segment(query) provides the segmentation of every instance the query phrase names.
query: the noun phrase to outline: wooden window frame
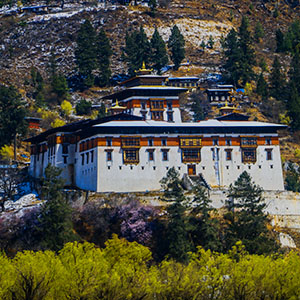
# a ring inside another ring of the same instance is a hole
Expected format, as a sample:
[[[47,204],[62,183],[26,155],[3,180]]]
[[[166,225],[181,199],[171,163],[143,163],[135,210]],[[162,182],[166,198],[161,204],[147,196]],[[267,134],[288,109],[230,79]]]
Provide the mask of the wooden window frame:
[[[200,163],[201,161],[201,148],[184,148],[181,150],[182,158],[182,163]],[[197,155],[191,155],[193,156],[189,157],[189,153],[187,152],[193,153],[193,152]]]
[[[123,163],[126,164],[138,164],[139,162],[139,149],[134,148],[126,149],[128,148],[124,149],[123,150]],[[135,157],[133,160],[131,157],[129,159],[129,156],[132,156],[130,155],[132,154],[128,155],[130,153],[135,153]]]
[[[232,161],[232,149],[225,149],[225,152],[226,156],[225,157],[226,161]]]
[[[186,136],[184,137],[179,137],[179,142],[180,148],[201,148],[202,144],[202,136]]]
[[[256,148],[252,148],[254,147],[250,148],[242,148],[242,162],[245,163],[256,163],[257,159],[257,157]],[[251,156],[246,157],[245,154],[246,153],[248,152],[252,152],[254,153],[254,157],[252,158],[249,157]]]

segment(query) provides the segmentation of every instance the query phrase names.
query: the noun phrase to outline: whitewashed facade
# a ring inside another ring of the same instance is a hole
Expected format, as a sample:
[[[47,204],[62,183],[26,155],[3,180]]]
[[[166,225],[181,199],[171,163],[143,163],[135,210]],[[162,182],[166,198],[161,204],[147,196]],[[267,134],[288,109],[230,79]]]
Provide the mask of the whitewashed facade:
[[[35,177],[43,176],[45,168],[49,163],[63,169],[62,177],[66,179],[66,184],[86,190],[101,192],[126,192],[160,190],[160,181],[172,166],[182,175],[200,176],[212,187],[227,187],[236,180],[241,173],[246,170],[257,184],[266,190],[284,190],[279,144],[277,130],[282,128],[282,125],[258,122],[210,120],[196,123],[171,123],[159,121],[147,121],[136,118],[129,120],[114,120],[114,118],[125,118],[125,114],[100,120],[64,126],[55,130],[51,130],[29,140],[32,144],[32,152],[30,168],[30,174]]]

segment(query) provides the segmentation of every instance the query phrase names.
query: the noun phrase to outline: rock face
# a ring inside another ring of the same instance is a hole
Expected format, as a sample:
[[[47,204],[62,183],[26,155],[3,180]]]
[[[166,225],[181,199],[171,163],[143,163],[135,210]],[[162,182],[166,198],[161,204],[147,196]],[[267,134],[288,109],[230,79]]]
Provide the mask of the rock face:
[[[296,248],[296,245],[292,237],[289,235],[285,233],[280,233],[279,236],[280,243],[282,247]]]

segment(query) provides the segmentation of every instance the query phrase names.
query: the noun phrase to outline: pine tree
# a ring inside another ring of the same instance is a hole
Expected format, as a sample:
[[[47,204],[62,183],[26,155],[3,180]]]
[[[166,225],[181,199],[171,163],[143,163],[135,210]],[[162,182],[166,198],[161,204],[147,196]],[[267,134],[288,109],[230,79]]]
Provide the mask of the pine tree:
[[[241,54],[239,47],[237,31],[236,33],[235,29],[231,29],[226,38],[225,39],[223,46],[225,57],[225,63],[223,67],[224,69],[224,74],[223,74],[227,81],[231,82],[235,85],[237,85],[240,77],[240,73],[239,73]]]
[[[281,70],[281,65],[277,56],[274,59],[269,80],[269,91],[270,95],[276,99],[281,101],[285,100],[286,96],[286,82],[285,77]]]
[[[192,245],[188,233],[188,228],[187,217],[185,216],[186,208],[185,204],[186,200],[179,176],[179,174],[174,167],[168,170],[166,177],[161,180],[161,184],[164,191],[163,201],[170,202],[169,206],[167,208],[169,218],[167,230],[168,244],[168,253],[170,257],[180,262],[186,262],[188,258],[187,252],[191,250]]]
[[[287,104],[288,114],[292,121],[291,123],[291,127],[296,130],[300,129],[300,117],[299,119],[300,113],[300,98],[298,90],[296,84],[293,82],[292,81],[289,85],[289,95]]]
[[[158,32],[157,28],[156,27],[150,42],[151,44],[151,52],[152,52],[151,56],[151,60],[154,66],[154,69],[156,69],[159,75],[161,72],[161,68],[165,66],[168,62],[168,59],[166,47],[165,43],[162,38]]]
[[[27,124],[25,120],[24,120],[26,113],[24,106],[24,104],[21,99],[21,96],[16,89],[12,86],[8,87],[0,85],[0,148],[5,145],[9,145],[13,140],[16,134],[26,134]]]
[[[62,170],[48,164],[45,170],[45,179],[43,180],[42,191],[43,198],[47,200],[42,207],[38,225],[36,229],[40,233],[41,239],[41,244],[43,249],[49,249],[57,251],[63,248],[64,244],[69,241],[74,240],[75,236],[73,232],[73,229],[71,217],[71,210],[66,200],[61,191],[64,186],[64,181],[59,177]]]
[[[69,91],[67,80],[63,74],[57,74],[55,73],[51,79],[51,83],[52,91],[56,94],[57,98],[57,102],[60,104],[63,100],[69,96],[68,90]]]
[[[263,75],[263,73],[261,72],[257,82],[256,90],[257,94],[261,96],[262,98],[262,100],[266,100],[268,97],[268,87],[267,83],[264,78]]]
[[[285,50],[284,40],[284,36],[283,32],[279,29],[277,29],[276,32],[276,51],[277,53],[284,52],[285,52],[286,48]]]
[[[264,31],[261,23],[259,22],[257,22],[255,26],[254,33],[254,38],[257,43],[261,42],[260,41],[260,39],[264,37]]]
[[[96,37],[96,33],[91,23],[87,19],[83,24],[82,23],[78,32],[77,39],[76,41],[77,45],[75,52],[75,57],[77,65],[78,65],[79,73],[82,77],[83,84],[87,87],[93,86],[94,82],[94,77],[93,72],[97,66],[97,52]]]
[[[243,85],[244,85],[252,79],[254,78],[253,66],[256,64],[255,57],[255,55],[252,44],[252,39],[251,34],[249,30],[249,22],[247,17],[243,16],[242,20],[241,25],[239,28],[239,48],[241,53],[240,60],[240,73],[241,71],[240,78],[241,80]]]
[[[168,41],[168,47],[171,53],[171,58],[174,64],[174,69],[178,71],[181,62],[185,57],[185,47],[184,49],[185,43],[184,38],[182,34],[180,32],[176,24],[172,29],[171,34],[171,35]]]
[[[249,29],[249,23],[247,17],[243,17],[237,34],[233,28],[226,37],[224,45],[225,63],[223,67],[225,72],[224,76],[227,80],[235,85],[244,85],[255,77],[255,75],[253,71],[253,67],[256,63],[255,59],[255,55],[252,44],[252,38]]]
[[[250,175],[245,170],[235,182],[234,185],[230,185],[228,193],[228,199],[226,204],[229,211],[225,218],[229,223],[226,239],[228,243],[227,246],[229,250],[239,239],[245,246],[247,251],[251,253],[255,253],[259,254],[268,253],[276,250],[276,243],[274,239],[268,231],[267,227],[268,217],[263,213],[266,205],[262,196],[263,190],[252,182]]]
[[[106,86],[109,82],[111,75],[110,62],[110,58],[112,54],[112,52],[109,39],[107,37],[103,29],[101,29],[98,35],[97,40],[97,57],[99,72],[100,72],[99,79],[99,85],[102,86]]]
[[[146,35],[142,26],[141,26],[139,31],[134,31],[132,34],[126,33],[125,42],[124,57],[128,64],[128,70],[129,74],[133,76],[135,74],[135,70],[137,70],[142,67],[144,61],[147,65],[150,61],[151,53],[151,47]]]
[[[209,249],[213,251],[220,251],[222,247],[219,237],[219,223],[216,219],[211,217],[211,213],[215,210],[211,206],[211,201],[209,198],[208,192],[199,184],[195,186],[193,191],[194,195],[192,202],[192,207],[191,214],[192,216],[189,221],[192,229],[191,234],[195,245],[201,245],[205,249]]]

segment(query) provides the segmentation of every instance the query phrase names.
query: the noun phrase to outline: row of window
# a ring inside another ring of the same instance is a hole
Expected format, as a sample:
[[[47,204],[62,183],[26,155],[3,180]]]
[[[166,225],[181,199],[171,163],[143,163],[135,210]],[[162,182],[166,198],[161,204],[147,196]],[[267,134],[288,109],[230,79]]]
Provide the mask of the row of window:
[[[201,160],[201,148],[183,148],[181,152],[182,156],[182,163],[199,163]],[[139,149],[123,149],[123,163],[135,164],[139,163]],[[256,149],[249,148],[251,149],[244,148],[242,151],[242,162],[247,163],[251,163],[256,162]],[[161,149],[162,161],[169,161],[169,149]],[[225,161],[232,161],[232,149],[225,149]],[[219,149],[212,148],[212,157],[213,161],[219,160]],[[148,155],[148,161],[154,161],[155,157],[154,158],[155,149],[147,149]],[[266,153],[266,160],[268,161],[273,160],[272,149],[265,149]],[[112,161],[112,155],[113,149],[106,149],[106,161]]]

